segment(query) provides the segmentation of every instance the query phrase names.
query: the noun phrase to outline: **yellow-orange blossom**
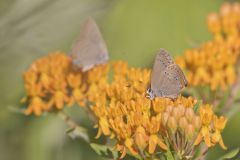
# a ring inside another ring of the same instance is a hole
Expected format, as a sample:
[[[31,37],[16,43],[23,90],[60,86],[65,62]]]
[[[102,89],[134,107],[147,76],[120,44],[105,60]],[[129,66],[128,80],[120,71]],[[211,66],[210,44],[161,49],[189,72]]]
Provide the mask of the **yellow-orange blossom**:
[[[71,61],[66,55],[65,53],[61,52],[55,52],[48,55],[33,62],[29,68],[24,74],[24,83],[26,91],[27,96],[21,100],[29,107],[24,111],[28,115],[32,113],[38,116],[42,114],[42,112],[46,111],[50,111],[54,109],[58,109],[59,110],[63,108],[66,104],[70,106],[75,102],[79,104],[80,106],[84,106],[84,100],[85,96],[84,92],[86,88],[82,81],[82,73],[79,71],[75,71],[72,67]]]
[[[187,98],[180,96],[175,100],[173,100],[166,98],[156,98],[152,101],[146,97],[145,92],[149,84],[150,74],[150,70],[128,67],[126,62],[119,61],[112,64],[113,70],[113,80],[110,84],[106,79],[99,87],[95,88],[99,94],[91,96],[92,109],[98,119],[98,123],[95,127],[99,128],[98,129],[97,139],[102,134],[116,140],[116,149],[122,153],[121,159],[125,156],[128,150],[134,155],[144,153],[145,151],[150,154],[154,154],[156,150],[161,150],[165,151],[169,148],[168,144],[174,148],[182,157],[187,156],[192,156],[194,153],[194,145],[198,145],[202,140],[209,147],[213,147],[218,141],[222,148],[226,149],[221,137],[222,129],[225,127],[226,119],[223,117],[218,118],[213,112],[211,105],[201,105],[199,112],[194,112],[193,108],[198,101],[190,97]],[[188,144],[187,147],[177,143],[174,137],[180,136],[180,138],[185,139]]]
[[[167,144],[171,145],[180,156],[189,156],[193,154],[193,144],[197,145],[203,140],[208,147],[213,147],[218,141],[222,148],[226,148],[221,137],[221,133],[225,126],[227,120],[223,117],[219,118],[214,114],[210,105],[202,105],[199,112],[194,112],[193,108],[197,101],[190,97],[187,98],[180,96],[174,101],[167,98],[156,98],[152,101],[146,98],[145,92],[149,84],[151,70],[128,67],[127,63],[122,61],[118,61],[111,64],[102,65],[98,66],[84,74],[73,69],[70,61],[64,53],[60,52],[56,52],[49,55],[34,62],[29,69],[25,72],[24,77],[27,96],[23,101],[28,104],[26,114],[34,113],[39,116],[43,111],[50,111],[56,108],[57,110],[62,109],[65,104],[70,106],[76,101],[80,106],[84,106],[84,102],[87,100],[93,104],[91,108],[98,120],[98,133],[97,138],[102,134],[110,137],[116,140],[116,149],[120,151],[123,158],[128,150],[133,154],[139,154],[144,151],[153,154],[159,149],[166,151],[169,147]],[[190,143],[187,148],[177,143],[173,137],[178,136]],[[111,66],[113,70],[113,80],[109,84],[109,70]]]
[[[239,60],[240,52],[240,3],[224,3],[222,6],[219,14],[215,13],[209,14],[208,19],[208,27],[213,36],[213,39],[203,44],[198,47],[191,49],[187,49],[184,54],[176,59],[178,64],[186,71],[188,81],[191,86],[197,86],[206,85],[210,86],[211,90],[215,90],[219,88],[222,90],[226,90],[227,88],[235,83],[237,74],[236,66]]]

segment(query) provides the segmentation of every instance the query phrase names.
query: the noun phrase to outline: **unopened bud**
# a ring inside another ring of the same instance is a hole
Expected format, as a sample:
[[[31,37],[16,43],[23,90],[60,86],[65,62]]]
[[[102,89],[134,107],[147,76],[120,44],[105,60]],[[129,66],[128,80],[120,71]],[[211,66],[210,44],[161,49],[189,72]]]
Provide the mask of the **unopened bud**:
[[[192,123],[196,129],[197,130],[199,130],[201,126],[201,120],[199,116],[194,116],[193,121],[193,123]]]
[[[233,11],[239,13],[240,11],[240,7],[239,3],[234,3],[233,6]]]
[[[185,130],[186,126],[187,128],[188,123],[186,117],[181,117],[179,120],[179,128],[183,130]]]
[[[168,119],[170,115],[168,112],[164,112],[162,115],[162,119],[161,120],[163,125],[166,126]]]
[[[185,112],[185,107],[183,105],[179,105],[178,107],[180,116],[183,116]]]
[[[178,121],[181,116],[179,110],[179,108],[178,107],[174,107],[172,111],[172,116],[175,117],[176,120]]]
[[[168,118],[168,120],[167,125],[170,130],[174,133],[176,132],[177,127],[177,123],[176,119],[172,116]]]
[[[195,114],[193,109],[189,107],[190,108],[187,108],[185,112],[185,116],[190,123],[192,121]]]
[[[221,7],[220,12],[222,16],[224,16],[230,13],[232,9],[231,4],[229,3],[224,3]]]
[[[166,113],[167,111],[170,115],[173,109],[173,106],[169,105],[170,106],[167,106],[165,110],[166,110]]]
[[[187,136],[187,138],[192,139],[194,134],[194,129],[195,129],[193,125],[192,124],[188,124],[190,125],[187,125],[185,132]]]

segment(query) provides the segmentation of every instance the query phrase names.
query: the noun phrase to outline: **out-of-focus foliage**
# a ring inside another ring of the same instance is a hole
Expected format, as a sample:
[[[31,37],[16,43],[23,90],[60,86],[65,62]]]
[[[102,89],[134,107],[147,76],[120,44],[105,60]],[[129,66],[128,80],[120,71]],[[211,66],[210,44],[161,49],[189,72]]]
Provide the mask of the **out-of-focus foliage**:
[[[209,12],[217,11],[220,5],[224,1],[216,0],[210,1],[206,0],[200,1],[181,1],[137,0],[133,1],[125,0],[118,1],[114,0],[74,0],[70,1],[62,0],[0,0],[0,72],[1,76],[0,83],[1,92],[0,103],[0,159],[48,160],[77,159],[96,159],[96,155],[87,144],[82,141],[71,141],[64,133],[66,127],[61,120],[50,115],[39,118],[32,119],[9,111],[8,106],[18,106],[18,102],[23,95],[22,80],[21,74],[33,60],[52,51],[61,50],[69,52],[73,41],[77,38],[82,20],[89,15],[96,17],[108,45],[112,59],[126,59],[131,65],[142,66],[150,66],[154,55],[160,47],[168,49],[172,53],[181,53],[184,49],[198,44],[210,38],[206,25],[206,18]],[[239,126],[239,113],[229,122],[223,134],[226,145],[231,149],[239,146],[240,142],[238,136],[240,133]],[[86,115],[78,109],[72,108],[69,112],[74,116],[76,120],[85,126],[92,127],[86,119]],[[209,159],[215,159],[224,153],[217,149],[209,154]]]

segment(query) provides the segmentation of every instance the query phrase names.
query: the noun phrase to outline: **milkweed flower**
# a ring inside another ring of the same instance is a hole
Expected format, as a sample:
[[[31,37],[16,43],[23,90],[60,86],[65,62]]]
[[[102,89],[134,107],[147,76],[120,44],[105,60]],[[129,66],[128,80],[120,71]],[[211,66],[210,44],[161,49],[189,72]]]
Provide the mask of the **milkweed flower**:
[[[236,82],[237,72],[237,64],[239,60],[240,54],[240,25],[239,27],[240,19],[240,3],[224,3],[221,8],[220,13],[213,13],[209,14],[207,22],[209,30],[213,34],[213,39],[205,43],[196,48],[186,50],[182,56],[176,58],[177,63],[186,71],[188,81],[190,86],[201,86],[205,85],[209,86],[213,92],[219,88],[222,90],[226,90]]]
[[[70,105],[70,106],[75,102],[80,106],[84,106],[85,104],[85,95],[86,87],[87,87],[85,83],[83,83],[83,79],[82,74],[79,74],[79,71],[73,71],[67,75],[67,80],[69,87],[71,90],[71,95],[70,100],[68,105]]]
[[[38,116],[42,114],[42,113],[46,111],[50,111],[54,109],[61,110],[67,103],[70,106],[75,102],[82,106],[84,105],[85,91],[86,86],[84,84],[82,80],[82,73],[79,71],[75,71],[71,64],[71,60],[67,57],[65,53],[61,52],[54,52],[33,62],[30,66],[27,71],[24,72],[24,85],[26,90],[27,96],[21,101],[26,104],[28,108],[24,111],[28,115],[33,113]]]
[[[220,145],[223,149],[227,149],[227,148],[224,143],[221,135],[222,130],[224,129],[226,124],[227,120],[225,117],[221,116],[220,117],[214,116],[214,131],[212,141],[213,144],[219,143]]]
[[[98,138],[103,135],[108,137],[116,142],[114,148],[121,153],[120,159],[130,152],[133,155],[137,155],[142,157],[146,157],[171,150],[178,158],[190,158],[194,156],[196,149],[201,142],[212,148],[215,144],[219,143],[221,147],[225,149],[221,135],[221,133],[225,126],[226,121],[224,117],[219,119],[214,113],[211,105],[201,105],[199,110],[194,110],[198,104],[196,99],[189,97],[188,98],[180,96],[175,100],[160,97],[152,100],[146,98],[146,89],[149,84],[151,70],[129,67],[125,62],[114,62],[111,66],[113,69],[113,77],[111,82],[105,81],[103,86],[99,87],[100,94],[98,98],[92,99],[91,103],[92,103],[91,109],[97,118],[97,122],[95,126],[98,130],[96,138]]]

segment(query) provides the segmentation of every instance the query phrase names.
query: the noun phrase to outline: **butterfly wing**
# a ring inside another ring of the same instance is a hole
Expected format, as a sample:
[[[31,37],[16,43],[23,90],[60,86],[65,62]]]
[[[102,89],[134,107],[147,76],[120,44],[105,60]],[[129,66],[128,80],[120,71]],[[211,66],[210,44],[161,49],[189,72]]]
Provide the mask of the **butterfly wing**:
[[[170,56],[168,52],[163,49],[160,49],[160,52],[156,55],[154,65],[153,64],[153,69],[151,75],[151,89],[153,93],[157,96],[161,96],[161,94],[162,93],[158,92],[160,86],[161,86],[163,79],[164,81],[164,76],[165,72],[164,72],[169,65],[173,65],[174,63],[174,62]]]
[[[173,64],[173,65],[168,66],[164,72],[164,75],[161,82],[161,85],[159,85],[158,91],[156,95],[157,95],[159,91],[163,97],[168,97],[174,99],[178,96],[180,91],[187,85],[187,81],[182,71],[178,65],[177,64]]]
[[[78,67],[82,69],[82,71],[85,71],[91,69],[94,65],[106,63],[109,57],[108,56],[108,51],[99,29],[95,21],[90,16],[84,23],[82,27],[80,36],[78,40],[73,47],[72,50],[71,56],[73,60],[73,64]]]

